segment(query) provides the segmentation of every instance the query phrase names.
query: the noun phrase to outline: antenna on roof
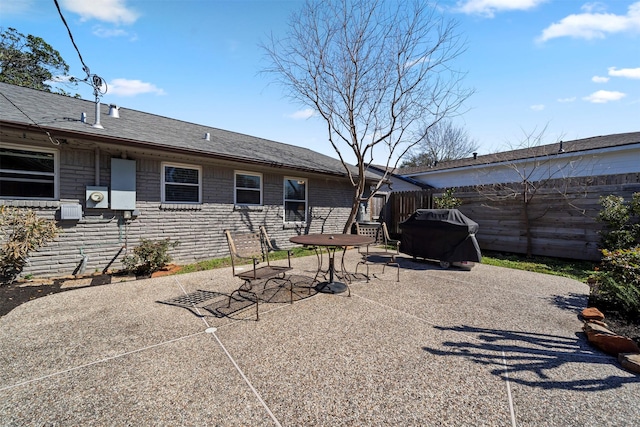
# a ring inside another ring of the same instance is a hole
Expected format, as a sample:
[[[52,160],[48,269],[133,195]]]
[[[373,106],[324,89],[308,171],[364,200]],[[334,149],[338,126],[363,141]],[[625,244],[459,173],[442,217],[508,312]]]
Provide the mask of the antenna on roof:
[[[95,123],[91,126],[94,128],[101,129],[105,128],[100,124],[100,96],[107,92],[107,86],[103,79],[94,73],[93,75],[90,75],[91,79],[91,84],[94,90],[95,102]]]

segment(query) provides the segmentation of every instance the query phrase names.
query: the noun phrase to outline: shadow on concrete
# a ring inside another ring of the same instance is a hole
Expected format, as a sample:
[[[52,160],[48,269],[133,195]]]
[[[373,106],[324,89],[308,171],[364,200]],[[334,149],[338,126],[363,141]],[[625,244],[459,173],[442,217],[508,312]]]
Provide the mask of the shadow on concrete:
[[[557,307],[561,309],[570,311],[574,312],[578,315],[583,309],[587,307],[588,297],[587,295],[576,293],[569,293],[565,295],[555,295],[549,298],[552,303]]]
[[[565,374],[551,372],[567,364],[583,363],[590,365],[616,365],[615,359],[596,352],[591,352],[585,339],[515,331],[479,328],[468,326],[446,327],[434,326],[438,330],[459,332],[467,339],[460,341],[449,341],[442,343],[447,349],[423,347],[425,351],[437,356],[458,357],[469,359],[475,363],[491,367],[491,374],[515,384],[546,389],[558,389],[589,392],[619,388],[628,383],[640,383],[640,378],[627,375],[623,376],[609,376],[605,378],[560,380]],[[520,375],[526,372],[533,375]]]
[[[275,286],[267,287],[263,280],[252,285],[244,284],[230,294],[215,291],[201,290],[179,295],[173,298],[156,302],[186,309],[197,317],[212,316],[218,318],[228,318],[234,320],[247,320],[245,315],[240,315],[244,311],[253,307],[256,312],[256,320],[259,320],[259,310],[266,304],[278,304],[291,303],[305,299],[318,293],[313,286],[313,279],[307,276],[295,275],[290,275],[285,279],[279,279],[281,283]]]
[[[10,284],[0,286],[0,317],[5,315],[15,308],[27,302],[43,297],[63,292],[90,287],[111,284],[112,280],[111,276],[101,274],[82,279],[70,278],[53,279],[35,283],[25,282],[17,282]]]

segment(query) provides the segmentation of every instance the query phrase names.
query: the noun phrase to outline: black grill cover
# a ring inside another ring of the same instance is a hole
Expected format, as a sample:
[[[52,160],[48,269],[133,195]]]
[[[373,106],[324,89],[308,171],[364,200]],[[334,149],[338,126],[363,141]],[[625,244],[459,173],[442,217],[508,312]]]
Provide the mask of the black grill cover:
[[[400,251],[411,256],[443,261],[454,262],[466,261],[475,262],[481,262],[481,253],[475,235],[479,227],[477,223],[464,215],[458,209],[420,209],[415,212],[405,221],[399,224],[401,231],[401,240]]]

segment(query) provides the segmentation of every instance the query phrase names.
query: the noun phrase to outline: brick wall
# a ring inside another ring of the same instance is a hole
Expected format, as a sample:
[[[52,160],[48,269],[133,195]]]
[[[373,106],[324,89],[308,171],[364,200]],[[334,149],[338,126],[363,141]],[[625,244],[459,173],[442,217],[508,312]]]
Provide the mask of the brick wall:
[[[318,174],[286,173],[282,170],[258,169],[245,165],[217,162],[213,160],[171,156],[158,152],[126,151],[127,158],[136,160],[136,208],[141,214],[133,220],[124,220],[122,212],[105,209],[87,209],[84,202],[86,186],[95,185],[95,147],[82,142],[70,143],[60,147],[60,201],[0,201],[1,204],[35,209],[42,216],[53,219],[59,218],[59,206],[64,203],[80,203],[83,207],[84,217],[78,221],[57,221],[62,231],[56,240],[30,256],[29,263],[23,273],[41,277],[67,275],[80,272],[81,267],[84,273],[123,269],[121,258],[136,246],[141,238],[178,240],[180,244],[170,252],[176,263],[184,264],[196,261],[227,256],[228,250],[223,229],[239,230],[254,229],[264,225],[277,247],[288,248],[292,246],[288,239],[294,235],[311,232],[341,232],[350,210],[352,189],[348,181]],[[176,162],[202,166],[203,186],[203,203],[199,205],[161,204],[161,165],[163,161]],[[283,223],[283,181],[285,176],[308,179],[308,223],[304,226]],[[233,182],[235,169],[263,173],[263,206],[255,207],[234,206]],[[121,157],[123,153],[118,149],[102,147],[100,151],[100,184],[108,187],[110,182],[110,157]]]

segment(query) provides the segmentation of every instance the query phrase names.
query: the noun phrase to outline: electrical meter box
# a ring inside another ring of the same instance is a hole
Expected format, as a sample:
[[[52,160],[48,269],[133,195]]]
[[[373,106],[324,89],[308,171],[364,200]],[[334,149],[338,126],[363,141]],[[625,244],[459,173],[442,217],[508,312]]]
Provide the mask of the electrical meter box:
[[[108,187],[92,186],[86,186],[86,208],[91,209],[91,208],[100,209],[108,209],[109,207]]]
[[[128,210],[132,211],[136,209],[136,164],[135,160],[112,158],[111,161],[111,210]]]

